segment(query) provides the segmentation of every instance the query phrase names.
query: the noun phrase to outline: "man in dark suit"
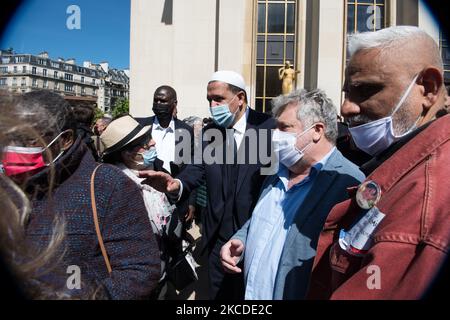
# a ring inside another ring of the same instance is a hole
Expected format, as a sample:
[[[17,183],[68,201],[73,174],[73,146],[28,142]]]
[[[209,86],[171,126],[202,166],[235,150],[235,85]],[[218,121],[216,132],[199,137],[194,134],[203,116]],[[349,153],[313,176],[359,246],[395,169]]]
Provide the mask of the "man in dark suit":
[[[150,171],[141,172],[141,177],[148,178],[147,182],[158,190],[177,194],[182,200],[202,182],[204,176],[208,190],[208,213],[203,220],[203,232],[202,237],[209,259],[210,299],[242,299],[244,295],[244,285],[242,275],[238,274],[225,274],[221,266],[219,256],[221,246],[226,243],[231,236],[244,225],[249,218],[258,198],[260,190],[265,176],[261,174],[261,168],[270,162],[262,163],[261,157],[257,157],[256,161],[250,161],[252,154],[260,154],[259,147],[265,145],[266,151],[270,150],[271,129],[275,129],[275,122],[271,116],[257,112],[249,108],[245,87],[245,83],[241,75],[231,71],[219,71],[214,73],[207,86],[207,97],[213,122],[204,128],[203,137],[203,156],[200,164],[190,164],[175,180],[163,173]],[[215,145],[218,155],[222,150],[223,161],[209,162],[205,157],[205,153],[211,145]],[[207,138],[215,133],[221,133],[221,137],[211,141]],[[256,141],[246,138],[255,132]],[[265,135],[259,134],[265,131]]]
[[[184,168],[184,164],[177,158],[176,147],[182,141],[181,137],[183,132],[188,134],[191,138],[191,153],[193,149],[193,129],[183,122],[172,116],[177,108],[177,93],[172,87],[164,85],[157,88],[154,94],[153,105],[152,111],[154,112],[155,116],[144,118],[135,118],[143,126],[152,126],[151,132],[152,136],[156,143],[157,152],[158,156],[155,162],[155,168],[159,171],[167,172],[175,178]],[[183,159],[183,149],[180,150],[180,158]]]

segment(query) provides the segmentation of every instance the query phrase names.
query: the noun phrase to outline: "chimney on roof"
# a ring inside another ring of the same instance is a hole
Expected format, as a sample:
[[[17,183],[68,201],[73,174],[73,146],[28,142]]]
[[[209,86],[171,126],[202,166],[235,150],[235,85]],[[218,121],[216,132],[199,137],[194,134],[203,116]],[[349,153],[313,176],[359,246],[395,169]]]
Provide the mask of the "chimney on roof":
[[[58,62],[65,62],[65,60],[63,58],[59,57],[58,60]]]
[[[104,71],[104,72],[108,73],[109,71],[109,63],[107,62],[103,62],[101,63],[100,64],[100,65]]]
[[[75,65],[75,59],[73,58],[71,58],[67,60],[66,63],[68,64]]]
[[[40,53],[37,55],[42,58],[49,58],[48,52],[45,51]]]

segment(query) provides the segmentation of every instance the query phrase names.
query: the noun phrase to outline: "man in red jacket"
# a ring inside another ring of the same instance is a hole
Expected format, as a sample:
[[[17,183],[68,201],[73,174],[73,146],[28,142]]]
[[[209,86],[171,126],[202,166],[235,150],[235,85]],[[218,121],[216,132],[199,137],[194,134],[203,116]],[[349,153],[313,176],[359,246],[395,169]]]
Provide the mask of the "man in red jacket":
[[[368,177],[360,187],[349,189],[351,199],[335,206],[328,217],[319,240],[308,297],[312,299],[419,299],[427,295],[448,256],[450,237],[450,115],[436,119],[436,112],[445,105],[445,92],[442,62],[438,46],[431,37],[417,27],[397,26],[374,32],[351,35],[349,41],[350,61],[347,68],[344,89],[346,95],[341,112],[349,123],[349,129],[357,146],[374,157],[361,168]],[[364,192],[369,187],[373,193]]]

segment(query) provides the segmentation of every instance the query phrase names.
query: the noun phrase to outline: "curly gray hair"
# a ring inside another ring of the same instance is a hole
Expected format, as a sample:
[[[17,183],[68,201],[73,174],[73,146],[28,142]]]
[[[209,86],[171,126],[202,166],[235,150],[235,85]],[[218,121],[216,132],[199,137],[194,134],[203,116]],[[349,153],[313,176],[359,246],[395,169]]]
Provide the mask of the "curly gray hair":
[[[272,100],[272,112],[275,118],[278,118],[284,111],[288,105],[297,105],[297,118],[302,124],[304,128],[309,127],[318,122],[322,122],[325,126],[325,138],[335,145],[338,134],[337,123],[337,110],[334,104],[327,96],[324,91],[317,89],[310,91],[302,89],[300,90],[295,90],[287,95],[280,95]]]

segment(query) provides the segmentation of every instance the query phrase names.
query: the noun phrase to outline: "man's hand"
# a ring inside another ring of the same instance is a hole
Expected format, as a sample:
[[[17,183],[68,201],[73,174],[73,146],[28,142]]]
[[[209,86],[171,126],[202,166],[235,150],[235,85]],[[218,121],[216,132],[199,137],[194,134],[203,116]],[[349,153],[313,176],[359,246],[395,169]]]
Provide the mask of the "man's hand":
[[[149,185],[155,189],[160,192],[167,193],[174,193],[179,192],[180,188],[180,182],[172,178],[169,174],[162,172],[158,172],[151,170],[147,170],[145,171],[139,171],[139,178],[146,178],[142,183]]]
[[[242,254],[244,250],[244,245],[241,240],[233,239],[222,246],[220,253],[220,257],[222,266],[225,272],[230,273],[240,273],[243,271],[238,267],[236,266],[239,261]]]
[[[194,217],[195,213],[195,206],[189,205],[188,211],[187,212],[185,216],[185,221],[187,222],[191,221]]]

